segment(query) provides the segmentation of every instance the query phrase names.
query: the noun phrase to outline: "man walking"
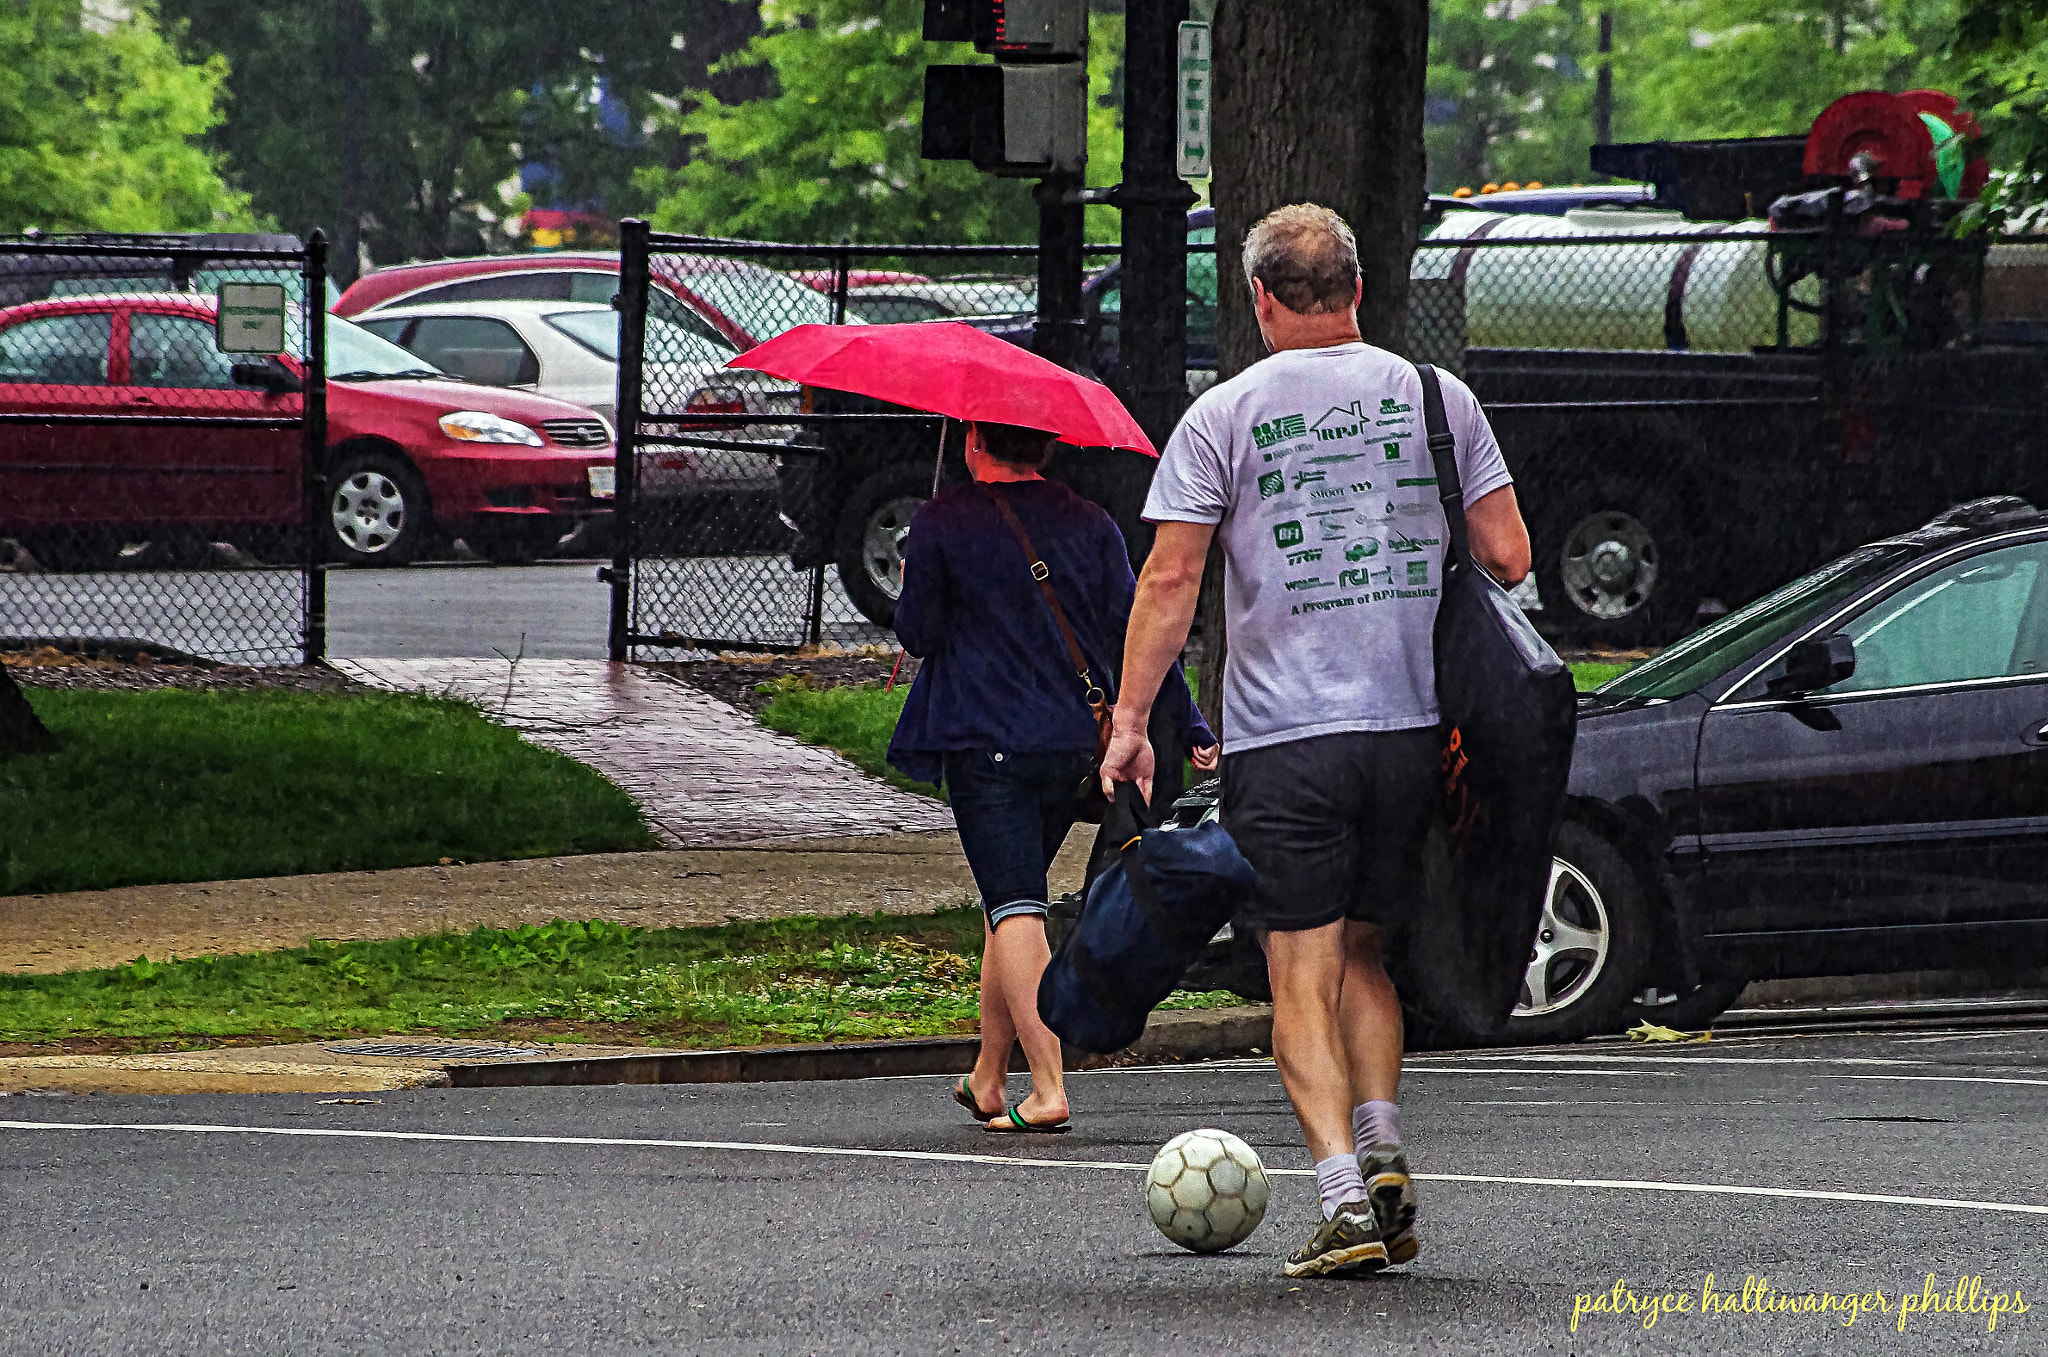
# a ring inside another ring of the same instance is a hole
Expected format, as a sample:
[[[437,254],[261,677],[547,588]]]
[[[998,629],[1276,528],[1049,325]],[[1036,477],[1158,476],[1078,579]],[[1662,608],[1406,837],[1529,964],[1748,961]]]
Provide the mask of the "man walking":
[[[1447,533],[1423,425],[1420,375],[1403,358],[1363,343],[1355,318],[1362,291],[1354,235],[1333,211],[1304,203],[1275,210],[1247,233],[1242,258],[1269,357],[1195,401],[1163,453],[1143,516],[1159,527],[1137,589],[1105,778],[1149,785],[1153,757],[1145,736],[1153,695],[1187,639],[1208,547],[1221,534],[1229,647],[1224,683],[1223,820],[1260,879],[1238,922],[1261,936],[1274,994],[1274,1055],[1315,1164],[1324,1222],[1284,1266],[1288,1276],[1329,1276],[1409,1261],[1417,1253],[1415,1191],[1401,1147],[1396,1101],[1402,1049],[1401,1007],[1381,962],[1381,925],[1397,923],[1398,884],[1426,834],[1436,802],[1439,749],[1431,640]],[[1474,558],[1508,586],[1527,575],[1531,553],[1509,474],[1485,417],[1463,382],[1442,377]]]

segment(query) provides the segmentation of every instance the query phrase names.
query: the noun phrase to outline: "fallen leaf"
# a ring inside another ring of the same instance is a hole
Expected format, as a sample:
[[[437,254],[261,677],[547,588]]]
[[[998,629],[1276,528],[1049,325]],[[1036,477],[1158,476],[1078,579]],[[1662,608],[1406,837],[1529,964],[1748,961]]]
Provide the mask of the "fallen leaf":
[[[1632,1040],[1647,1042],[1680,1043],[1705,1042],[1711,1040],[1711,1031],[1694,1035],[1645,1021],[1628,1030],[1627,1035]]]

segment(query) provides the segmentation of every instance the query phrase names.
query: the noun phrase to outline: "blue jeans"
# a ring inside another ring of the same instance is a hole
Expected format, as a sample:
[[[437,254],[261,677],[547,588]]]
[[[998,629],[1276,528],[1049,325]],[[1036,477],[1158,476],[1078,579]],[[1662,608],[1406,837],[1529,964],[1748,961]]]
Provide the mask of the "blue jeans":
[[[992,929],[1006,918],[1029,914],[1046,915],[1049,905],[1047,870],[1075,820],[1076,790],[1091,768],[1093,751],[1040,753],[969,750],[944,753],[944,776],[962,845]]]

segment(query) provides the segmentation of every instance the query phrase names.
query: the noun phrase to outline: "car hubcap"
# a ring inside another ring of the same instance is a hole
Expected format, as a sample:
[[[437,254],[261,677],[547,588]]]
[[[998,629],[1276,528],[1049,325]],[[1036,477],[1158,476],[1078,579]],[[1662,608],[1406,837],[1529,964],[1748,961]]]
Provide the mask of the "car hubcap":
[[[884,503],[869,517],[862,544],[862,562],[869,581],[892,601],[900,597],[902,586],[901,538],[915,512],[925,501],[921,499],[903,497]]]
[[[1656,585],[1659,569],[1658,549],[1654,538],[1639,520],[1622,512],[1604,511],[1584,518],[1566,534],[1560,561],[1560,572],[1565,591],[1580,610],[1599,619],[1619,619],[1634,613],[1648,601]]]
[[[1584,996],[1603,970],[1611,942],[1607,914],[1600,893],[1586,875],[1570,863],[1554,858],[1546,897],[1519,1001],[1512,1016],[1537,1017],[1564,1009]]]
[[[392,479],[374,471],[361,471],[343,481],[336,491],[332,511],[333,526],[341,541],[363,554],[377,554],[391,547],[398,539],[404,528],[405,505],[401,489]]]

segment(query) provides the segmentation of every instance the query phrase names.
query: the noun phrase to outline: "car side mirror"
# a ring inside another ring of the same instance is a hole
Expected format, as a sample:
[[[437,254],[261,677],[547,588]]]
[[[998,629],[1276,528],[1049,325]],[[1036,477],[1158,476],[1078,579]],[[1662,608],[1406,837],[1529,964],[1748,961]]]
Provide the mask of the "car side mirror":
[[[1767,682],[1766,692],[1773,697],[1795,696],[1819,691],[1852,676],[1857,668],[1853,639],[1840,633],[1828,637],[1810,639],[1795,646],[1785,657],[1783,673]]]
[[[231,380],[238,385],[261,388],[274,395],[297,393],[303,390],[303,383],[286,368],[272,360],[261,362],[234,363],[230,369]]]

